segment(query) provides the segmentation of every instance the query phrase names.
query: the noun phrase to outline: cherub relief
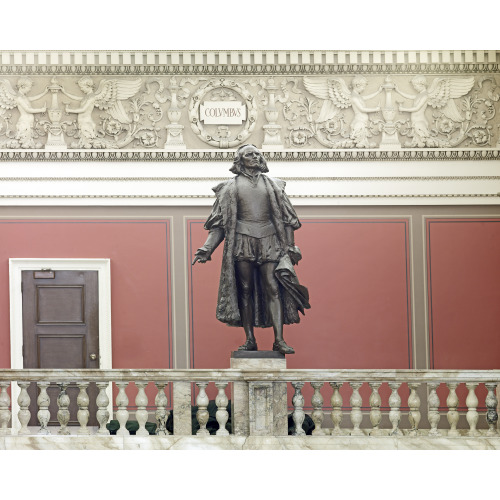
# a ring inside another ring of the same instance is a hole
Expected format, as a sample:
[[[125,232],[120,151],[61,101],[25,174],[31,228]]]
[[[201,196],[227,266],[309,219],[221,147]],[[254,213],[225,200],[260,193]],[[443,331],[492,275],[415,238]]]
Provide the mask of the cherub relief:
[[[375,148],[376,144],[368,140],[372,135],[369,129],[369,118],[368,113],[375,113],[381,110],[380,106],[370,107],[365,102],[382,92],[382,87],[370,94],[363,96],[361,95],[366,88],[368,82],[366,77],[358,76],[353,78],[350,90],[344,80],[339,78],[312,78],[304,77],[304,84],[307,90],[313,95],[324,100],[317,123],[326,122],[336,116],[339,110],[348,108],[352,106],[354,113],[354,118],[350,125],[350,138],[353,142],[354,146],[360,148]]]
[[[33,81],[27,77],[22,77],[18,79],[16,86],[17,91],[13,89],[9,81],[5,79],[0,79],[0,107],[4,109],[12,109],[17,107],[20,115],[16,125],[16,132],[14,140],[8,142],[8,147],[15,148],[41,148],[42,145],[34,142],[34,113],[44,113],[46,110],[46,105],[42,108],[36,108],[32,107],[31,102],[38,100],[48,92],[48,88],[38,95],[32,96],[27,96],[33,85]]]
[[[467,94],[471,89],[474,84],[474,77],[463,78],[459,79],[439,78],[435,78],[428,89],[426,77],[422,75],[417,75],[411,79],[412,85],[418,94],[410,94],[402,91],[396,86],[395,91],[405,98],[413,100],[413,105],[405,107],[400,103],[398,111],[411,113],[410,117],[411,127],[413,136],[411,141],[405,143],[405,147],[440,147],[444,145],[441,141],[435,138],[431,133],[428,121],[425,115],[425,111],[429,105],[436,109],[438,109],[448,118],[455,122],[463,122],[464,118],[461,114],[453,100]]]
[[[80,141],[72,146],[82,148],[101,148],[118,147],[111,141],[107,141],[98,136],[96,124],[92,117],[92,112],[95,107],[106,111],[115,119],[124,124],[130,124],[132,121],[123,107],[122,101],[134,96],[139,90],[142,84],[142,79],[130,80],[110,80],[102,79],[96,91],[94,91],[95,86],[93,81],[89,76],[84,76],[77,82],[84,96],[78,96],[71,94],[63,89],[60,90],[68,97],[74,100],[80,101],[80,106],[76,108],[70,108],[67,102],[65,109],[67,113],[76,113],[78,116],[77,123],[80,134]]]

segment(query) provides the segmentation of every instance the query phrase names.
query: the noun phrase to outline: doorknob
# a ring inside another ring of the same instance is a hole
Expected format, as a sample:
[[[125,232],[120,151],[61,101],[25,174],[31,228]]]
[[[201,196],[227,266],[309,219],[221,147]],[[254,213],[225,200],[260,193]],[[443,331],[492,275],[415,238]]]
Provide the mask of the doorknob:
[[[90,354],[90,358],[91,360],[95,360],[97,359],[97,355],[95,353],[91,353],[93,354]]]

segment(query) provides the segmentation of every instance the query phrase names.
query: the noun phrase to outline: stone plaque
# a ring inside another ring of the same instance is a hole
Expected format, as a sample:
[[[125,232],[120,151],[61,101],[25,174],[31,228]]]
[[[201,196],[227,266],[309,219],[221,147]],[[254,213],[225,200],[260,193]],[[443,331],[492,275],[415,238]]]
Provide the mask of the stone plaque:
[[[245,105],[237,101],[209,101],[200,105],[200,121],[202,121],[206,124],[227,125],[241,125],[246,119],[246,109]]]

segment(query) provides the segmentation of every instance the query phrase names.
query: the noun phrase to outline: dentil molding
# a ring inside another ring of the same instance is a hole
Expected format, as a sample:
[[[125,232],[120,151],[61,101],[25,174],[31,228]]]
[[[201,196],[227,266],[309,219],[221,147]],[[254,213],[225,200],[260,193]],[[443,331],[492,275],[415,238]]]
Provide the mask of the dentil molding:
[[[499,61],[499,51],[469,50],[374,51],[291,50],[263,50],[177,51],[117,51],[113,50],[87,51],[35,51],[0,51],[0,62],[3,71],[23,72],[33,74],[37,72],[59,72],[68,74],[81,72],[84,67],[87,72],[92,71],[104,74],[126,74],[132,71],[153,73],[168,69],[177,70],[188,67],[182,72],[218,71],[228,70],[232,72],[281,71],[293,72],[298,70],[297,66],[312,67],[312,71],[324,71],[332,65],[350,69],[354,66],[361,71],[371,71],[390,70],[399,66],[403,69],[415,69],[424,67],[428,70],[469,70],[475,67],[494,71]]]

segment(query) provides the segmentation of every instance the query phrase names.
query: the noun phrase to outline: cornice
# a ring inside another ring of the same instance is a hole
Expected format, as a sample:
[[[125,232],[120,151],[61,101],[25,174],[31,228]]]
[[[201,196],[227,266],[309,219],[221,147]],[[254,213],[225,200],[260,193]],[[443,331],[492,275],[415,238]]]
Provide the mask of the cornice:
[[[367,51],[299,50],[268,50],[156,51],[152,50],[124,51],[105,50],[95,51],[34,50],[30,51],[0,51],[0,74],[9,75],[83,75],[234,75],[249,75],[266,74],[271,75],[338,74],[400,74],[423,73],[431,74],[462,73],[495,73],[500,71],[500,52],[495,50],[489,51],[484,50],[386,51],[379,50]]]

